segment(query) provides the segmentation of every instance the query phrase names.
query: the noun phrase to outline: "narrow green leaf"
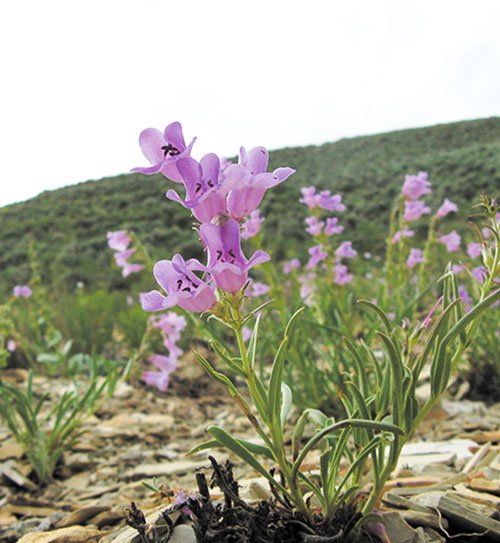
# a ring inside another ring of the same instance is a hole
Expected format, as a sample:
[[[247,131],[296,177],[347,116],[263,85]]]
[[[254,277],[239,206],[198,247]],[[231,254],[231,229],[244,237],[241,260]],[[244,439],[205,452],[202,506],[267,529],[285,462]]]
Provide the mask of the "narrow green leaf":
[[[250,368],[252,369],[255,367],[256,355],[256,349],[258,340],[259,326],[260,326],[261,314],[258,314],[255,323],[251,338],[250,339],[248,347],[248,352]]]
[[[230,368],[230,369],[240,377],[244,378],[245,374],[241,366],[241,359],[231,357],[227,352],[218,342],[214,340],[210,340],[209,344],[216,353]]]
[[[404,431],[399,427],[392,424],[370,420],[356,419],[347,419],[331,425],[321,430],[310,439],[303,448],[293,465],[292,472],[292,478],[296,477],[299,468],[308,452],[322,439],[329,434],[343,429],[347,427],[358,428],[368,428],[374,431],[386,431],[398,435],[404,435]]]
[[[370,309],[376,313],[384,325],[384,326],[388,332],[392,332],[392,325],[386,313],[376,304],[368,300],[363,299],[357,301],[357,303]]]

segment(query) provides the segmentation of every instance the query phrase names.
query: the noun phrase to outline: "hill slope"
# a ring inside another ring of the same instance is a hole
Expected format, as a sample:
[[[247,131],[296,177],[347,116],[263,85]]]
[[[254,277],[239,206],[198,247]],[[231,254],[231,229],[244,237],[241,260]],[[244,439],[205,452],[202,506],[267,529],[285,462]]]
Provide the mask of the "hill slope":
[[[500,118],[491,118],[347,139],[318,146],[276,150],[271,153],[271,166],[292,166],[298,171],[292,178],[266,195],[262,210],[268,221],[264,225],[268,234],[266,242],[279,258],[305,252],[303,221],[307,211],[298,201],[300,187],[312,185],[342,193],[348,209],[342,221],[347,226],[345,239],[353,239],[359,249],[382,252],[388,219],[388,212],[406,174],[427,171],[433,184],[432,200],[437,204],[446,196],[461,205],[461,219],[465,218],[474,199],[483,191],[495,197],[500,186]],[[0,208],[0,292],[29,279],[27,250],[30,239],[34,240],[45,274],[56,282],[72,286],[78,281],[104,286],[117,286],[120,282],[117,273],[110,274],[111,254],[106,248],[105,234],[108,230],[131,229],[139,235],[154,257],[169,258],[175,251],[182,250],[189,257],[199,250],[187,211],[164,198],[164,193],[170,183],[161,176],[148,177],[135,174],[127,174],[96,181],[91,181],[42,194],[28,201]]]

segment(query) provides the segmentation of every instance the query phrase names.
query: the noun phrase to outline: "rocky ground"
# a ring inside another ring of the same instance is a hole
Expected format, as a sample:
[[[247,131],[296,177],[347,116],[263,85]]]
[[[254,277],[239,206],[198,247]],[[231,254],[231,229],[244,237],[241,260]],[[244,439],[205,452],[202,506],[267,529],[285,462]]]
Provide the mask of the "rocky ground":
[[[165,523],[160,513],[172,503],[174,490],[182,488],[188,495],[196,490],[195,474],[199,469],[209,472],[206,453],[187,458],[185,453],[205,438],[204,429],[210,422],[221,424],[240,436],[250,435],[249,424],[229,399],[224,390],[214,383],[193,364],[186,364],[175,375],[170,389],[164,395],[143,386],[120,385],[114,397],[99,408],[95,415],[85,423],[86,432],[75,447],[66,453],[53,483],[41,489],[34,482],[29,465],[5,425],[0,422],[0,542],[83,543],[127,543],[140,540],[137,531],[126,526],[125,515],[132,501],[142,510],[152,525]],[[383,505],[391,541],[398,543],[451,540],[476,541],[500,540],[500,403],[488,406],[480,402],[446,400],[426,419],[413,443],[407,446],[393,479],[388,486]],[[255,503],[270,496],[267,484],[237,460],[232,458],[242,498]],[[62,381],[39,377],[34,382],[35,391],[57,394],[66,386]],[[0,373],[0,378],[21,383],[27,378],[24,370],[7,370]],[[190,527],[175,528],[173,541],[195,541]],[[308,458],[308,469],[315,469],[316,457]],[[222,450],[215,455],[220,462],[228,456]],[[159,528],[156,541],[168,541]],[[216,499],[222,496],[214,490],[211,496]]]

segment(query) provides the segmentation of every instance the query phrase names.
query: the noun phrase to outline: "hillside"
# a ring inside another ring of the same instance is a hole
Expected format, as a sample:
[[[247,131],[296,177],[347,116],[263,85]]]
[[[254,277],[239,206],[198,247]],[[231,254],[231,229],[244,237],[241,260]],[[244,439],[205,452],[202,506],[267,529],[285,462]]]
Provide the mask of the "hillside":
[[[388,212],[406,174],[427,171],[433,184],[433,202],[438,203],[446,196],[461,206],[461,221],[466,217],[474,200],[483,190],[494,197],[500,186],[500,118],[491,118],[347,139],[318,146],[282,149],[271,152],[272,167],[284,165],[296,168],[297,172],[292,178],[266,196],[262,210],[268,221],[264,225],[267,234],[266,245],[279,257],[305,253],[303,222],[307,210],[298,201],[300,187],[314,185],[341,193],[348,208],[343,220],[347,227],[345,238],[354,240],[358,249],[382,252],[388,219]],[[170,183],[161,176],[148,177],[137,174],[127,174],[96,181],[91,181],[45,193],[25,202],[0,208],[0,293],[28,280],[27,250],[30,239],[34,240],[46,278],[69,287],[80,281],[93,285],[119,287],[122,282],[117,271],[111,272],[111,255],[106,246],[105,235],[108,230],[131,229],[142,239],[154,257],[167,258],[180,249],[190,256],[199,250],[191,226],[192,222],[185,210],[176,204],[165,199],[164,194]]]

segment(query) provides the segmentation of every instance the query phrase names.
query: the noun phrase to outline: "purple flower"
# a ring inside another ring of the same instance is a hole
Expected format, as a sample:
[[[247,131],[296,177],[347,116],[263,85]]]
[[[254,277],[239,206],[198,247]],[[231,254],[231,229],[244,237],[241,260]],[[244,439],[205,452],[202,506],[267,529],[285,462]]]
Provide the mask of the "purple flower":
[[[220,166],[219,159],[215,154],[211,153],[206,155],[198,162],[190,157],[177,161],[177,168],[181,176],[186,189],[186,197],[183,201],[176,191],[172,189],[168,190],[166,194],[167,198],[177,202],[186,208],[191,210],[194,216],[201,222],[209,222],[215,217],[226,213],[226,199],[224,194],[219,190],[221,186],[219,180],[219,176]]]
[[[238,223],[234,220],[229,220],[221,226],[213,224],[202,224],[200,228],[200,236],[208,252],[208,261],[207,270],[212,276],[217,286],[224,291],[233,293],[239,291],[248,279],[248,270],[257,265],[270,260],[270,255],[260,250],[255,252],[250,259],[246,259],[241,250],[240,231]]]
[[[422,215],[431,213],[431,207],[426,206],[425,202],[418,200],[414,201],[409,201],[405,202],[405,209],[403,218],[407,222],[412,222],[419,219]]]
[[[122,275],[124,278],[128,277],[131,273],[136,273],[144,269],[144,265],[141,264],[125,262],[125,263],[122,267]]]
[[[191,150],[196,138],[194,138],[188,146],[186,146],[180,123],[174,122],[167,126],[163,134],[158,130],[154,128],[148,128],[142,131],[139,137],[139,143],[144,155],[152,165],[151,167],[140,167],[132,169],[132,171],[150,175],[160,172],[174,182],[182,182],[182,177],[177,168],[177,161],[190,155]]]
[[[422,195],[429,194],[433,191],[430,189],[431,184],[428,180],[428,174],[425,172],[419,172],[419,175],[406,175],[404,184],[401,192],[405,199],[410,200],[418,200]]]
[[[322,229],[325,224],[325,222],[324,221],[318,222],[317,218],[314,216],[313,216],[306,218],[305,221],[308,226],[306,229],[307,233],[313,236],[317,236],[321,234]]]
[[[309,248],[308,252],[310,256],[309,260],[306,266],[306,269],[310,270],[316,267],[317,265],[328,257],[328,253],[323,250],[324,246],[320,244]]]
[[[151,317],[151,321],[153,325],[174,342],[178,341],[181,337],[181,333],[186,327],[187,323],[185,318],[172,311],[157,317]]]
[[[246,292],[250,297],[259,297],[264,295],[268,293],[270,289],[270,286],[266,284],[259,282],[252,281],[252,282]]]
[[[111,231],[106,233],[107,241],[108,245],[112,250],[121,252],[125,251],[131,242],[131,238],[127,232],[123,230],[119,231]]]
[[[181,510],[182,513],[188,516],[193,514],[191,510],[184,504],[190,499],[195,500],[196,496],[194,494],[190,496],[183,490],[175,489],[174,498],[174,505],[179,507],[184,505]]]
[[[288,261],[283,262],[283,271],[285,274],[289,274],[295,269],[299,268],[301,264],[299,260],[295,258]]]
[[[325,190],[320,192],[317,198],[317,205],[321,208],[333,212],[341,212],[345,211],[346,207],[342,202],[342,196],[338,194],[332,196],[329,190]]]
[[[467,244],[467,254],[468,254],[470,258],[474,259],[480,257],[482,253],[482,245],[479,243],[475,242],[471,242]]]
[[[392,243],[397,244],[395,243],[399,243],[402,237],[410,237],[414,236],[414,231],[409,229],[406,227],[404,227],[403,230],[395,232],[395,233],[392,239]]]
[[[407,267],[411,269],[417,265],[417,264],[425,262],[425,258],[424,258],[421,250],[414,248],[410,249],[410,254],[408,258],[406,263]]]
[[[448,234],[442,236],[438,238],[438,241],[446,246],[448,252],[452,252],[456,251],[460,249],[461,237],[456,231],[453,231]]]
[[[484,266],[480,266],[471,270],[472,274],[479,283],[484,283],[487,277],[488,273],[485,267]]]
[[[257,235],[260,231],[261,225],[265,220],[265,218],[260,216],[260,212],[257,208],[256,210],[252,211],[249,217],[242,225],[242,230],[241,237],[246,240],[251,238]]]
[[[458,206],[454,203],[449,200],[450,199],[445,198],[442,204],[436,213],[436,217],[441,218],[445,217],[447,215],[452,212],[457,212],[458,210]]]
[[[314,272],[310,272],[306,274],[298,277],[298,279],[301,285],[300,291],[300,295],[303,302],[307,305],[312,305],[312,297],[314,293],[313,284],[314,284],[315,276]]]
[[[339,225],[338,224],[339,219],[335,217],[333,218],[332,219],[331,217],[326,219],[326,225],[324,229],[324,233],[328,236],[330,236],[334,234],[339,234],[343,232],[344,228],[343,226]]]
[[[317,206],[317,202],[316,189],[313,185],[309,187],[304,187],[300,189],[302,197],[299,201],[307,206],[312,209]]]
[[[451,269],[452,273],[456,275],[460,275],[462,273],[466,270],[465,266],[461,264],[452,264]]]
[[[166,372],[171,373],[175,371],[177,367],[177,358],[179,357],[173,356],[168,356],[157,354],[153,354],[148,359],[155,367],[161,370]]]
[[[159,390],[163,392],[168,388],[170,373],[163,371],[144,371],[142,374],[142,380],[150,386],[154,386]]]
[[[251,338],[253,332],[252,331],[249,327],[243,325],[242,332],[243,341],[246,342]]]
[[[336,263],[333,267],[334,275],[334,282],[339,285],[343,285],[349,283],[353,280],[353,274],[349,273],[348,267],[345,265],[340,263]]]
[[[27,298],[32,296],[32,292],[31,288],[27,285],[18,285],[14,287],[13,292],[14,297],[23,297]]]
[[[336,256],[339,258],[351,258],[357,256],[357,251],[355,251],[352,247],[352,242],[348,241],[346,241],[341,243],[335,252]]]
[[[115,261],[118,267],[122,268],[122,276],[126,278],[132,273],[140,271],[144,268],[144,265],[138,264],[129,263],[128,260],[135,252],[136,250],[135,248],[131,248],[124,251],[118,252],[114,254]]]
[[[225,178],[222,191],[227,195],[227,211],[233,219],[240,221],[251,214],[260,204],[265,193],[268,189],[284,181],[296,171],[291,168],[285,167],[275,169],[272,173],[267,171],[269,156],[267,150],[263,147],[256,147],[247,152],[243,146],[240,151],[238,164],[230,166],[224,172]]]
[[[193,271],[208,271],[197,259],[191,259],[186,262],[180,254],[175,254],[172,260],[162,260],[156,263],[153,270],[154,278],[167,294],[167,298],[156,290],[140,294],[141,305],[145,311],[157,311],[170,308],[177,305],[188,311],[197,312],[203,312],[209,310],[216,302],[215,294],[209,286],[195,275]]]
[[[135,248],[131,248],[120,252],[115,252],[114,257],[115,261],[118,267],[122,267],[126,264],[128,259],[135,253],[136,249]]]

